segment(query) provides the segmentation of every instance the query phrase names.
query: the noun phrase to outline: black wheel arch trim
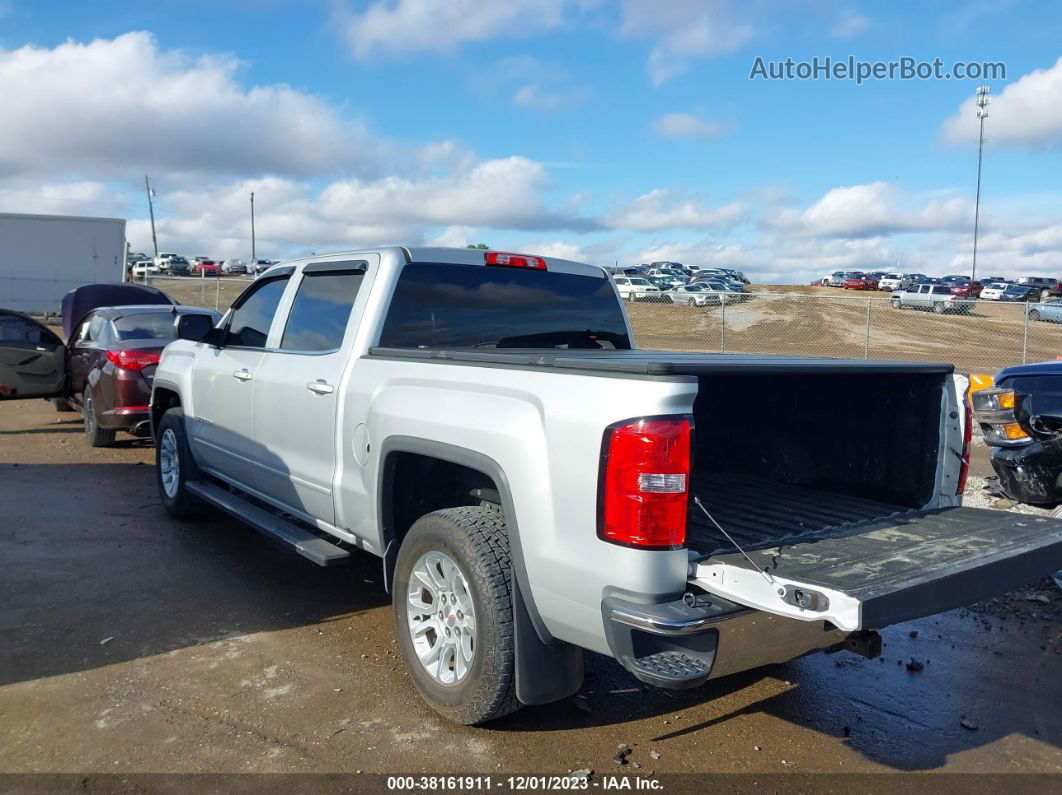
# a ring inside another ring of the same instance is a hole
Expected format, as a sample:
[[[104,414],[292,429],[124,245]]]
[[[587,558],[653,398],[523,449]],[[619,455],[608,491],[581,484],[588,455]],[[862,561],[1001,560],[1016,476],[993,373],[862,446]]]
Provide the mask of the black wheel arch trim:
[[[515,638],[517,698],[527,705],[550,703],[575,694],[583,684],[583,662],[582,649],[553,637],[545,625],[531,595],[511,489],[503,468],[490,457],[475,451],[446,443],[414,437],[390,436],[381,445],[377,495],[383,556],[384,584],[388,594],[392,591],[394,570],[399,546],[393,527],[392,504],[394,473],[389,461],[394,453],[410,453],[428,456],[470,468],[490,477],[497,488],[506,521],[513,575],[513,614]]]

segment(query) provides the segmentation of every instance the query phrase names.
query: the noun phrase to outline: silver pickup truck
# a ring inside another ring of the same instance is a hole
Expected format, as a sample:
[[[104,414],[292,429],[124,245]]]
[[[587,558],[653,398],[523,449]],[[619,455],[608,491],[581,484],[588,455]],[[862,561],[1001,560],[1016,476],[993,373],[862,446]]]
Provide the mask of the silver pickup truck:
[[[971,426],[963,397],[967,382],[948,365],[638,351],[615,287],[600,268],[563,260],[491,251],[393,247],[305,259],[272,266],[237,299],[217,327],[208,317],[183,314],[156,372],[151,407],[160,498],[171,515],[188,518],[209,504],[239,518],[321,565],[342,563],[360,550],[382,558],[385,584],[393,596],[396,639],[416,687],[431,706],[454,721],[473,724],[574,694],[582,685],[584,648],[613,657],[643,683],[675,689],[820,649],[878,655],[881,627],[952,608],[1018,586],[1062,567],[1062,521],[961,507]]]

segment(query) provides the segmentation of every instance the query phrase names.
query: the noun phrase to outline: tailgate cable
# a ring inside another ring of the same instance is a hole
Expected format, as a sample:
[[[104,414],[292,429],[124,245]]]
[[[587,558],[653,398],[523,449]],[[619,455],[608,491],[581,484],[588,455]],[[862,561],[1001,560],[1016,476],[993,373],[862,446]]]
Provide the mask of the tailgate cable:
[[[697,495],[693,493],[693,499],[695,503],[707,517],[726,538],[771,585],[777,585],[772,576],[760,567],[715,519],[707,510]]]

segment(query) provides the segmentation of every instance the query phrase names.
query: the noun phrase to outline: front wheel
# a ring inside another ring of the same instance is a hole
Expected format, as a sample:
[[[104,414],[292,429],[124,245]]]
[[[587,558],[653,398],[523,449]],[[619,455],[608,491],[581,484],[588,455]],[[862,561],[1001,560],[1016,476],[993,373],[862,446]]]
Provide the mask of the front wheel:
[[[1038,310],[1031,310],[1028,314],[1029,320],[1034,321],[1038,321],[1042,318]]]
[[[892,298],[891,303],[892,307],[896,309],[902,309],[902,301],[898,298]]]
[[[399,648],[417,690],[433,709],[455,722],[467,725],[479,724],[512,713],[520,707],[515,692],[515,634],[511,595],[512,579],[509,546],[503,514],[493,507],[460,507],[436,511],[417,519],[404,538],[396,562],[394,596],[394,621]]]
[[[170,408],[164,415],[155,433],[156,443],[156,472],[159,494],[165,510],[172,516],[182,519],[189,518],[201,512],[203,506],[186,488],[188,481],[199,478],[199,472],[191,456],[186,434],[183,410],[179,408]]]
[[[939,314],[943,314],[945,311],[945,307],[943,303],[938,302],[933,305],[933,312]]]

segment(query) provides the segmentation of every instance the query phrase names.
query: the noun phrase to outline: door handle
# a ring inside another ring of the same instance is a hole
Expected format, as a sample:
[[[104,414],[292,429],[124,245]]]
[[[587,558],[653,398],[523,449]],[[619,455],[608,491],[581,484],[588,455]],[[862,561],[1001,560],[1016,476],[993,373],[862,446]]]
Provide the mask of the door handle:
[[[322,380],[315,381],[306,383],[306,388],[310,391],[320,395],[326,394],[330,394],[334,392],[334,386],[330,384],[326,383]]]
[[[231,374],[239,380],[244,381],[248,381],[253,378],[253,374],[249,371],[245,369],[235,371]]]

